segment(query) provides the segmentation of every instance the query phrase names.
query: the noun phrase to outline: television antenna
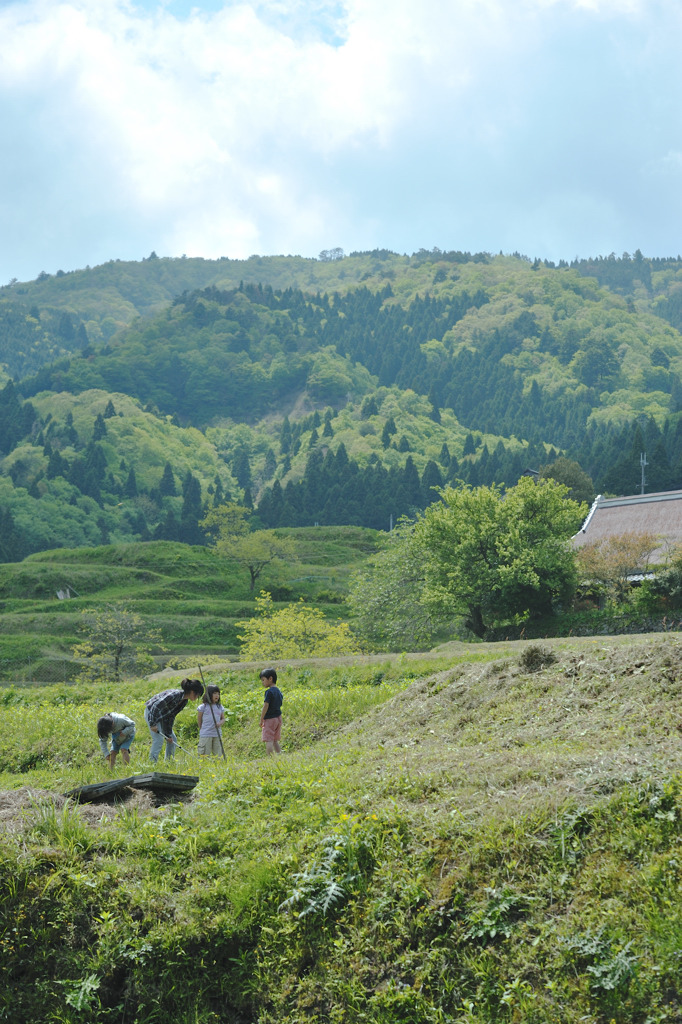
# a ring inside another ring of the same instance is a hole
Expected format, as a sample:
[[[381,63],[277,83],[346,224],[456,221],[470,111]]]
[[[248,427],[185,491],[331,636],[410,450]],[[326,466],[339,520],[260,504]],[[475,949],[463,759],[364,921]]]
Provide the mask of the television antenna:
[[[646,482],[645,475],[645,469],[648,464],[646,457],[646,453],[640,453],[641,479],[641,494],[644,495]]]

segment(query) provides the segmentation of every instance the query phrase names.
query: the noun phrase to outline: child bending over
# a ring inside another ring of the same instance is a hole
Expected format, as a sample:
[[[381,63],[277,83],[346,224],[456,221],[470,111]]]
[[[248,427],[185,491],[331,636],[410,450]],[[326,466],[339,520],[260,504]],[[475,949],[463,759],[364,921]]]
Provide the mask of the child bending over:
[[[121,751],[123,760],[126,765],[130,763],[130,747],[135,736],[135,722],[124,714],[111,712],[101,717],[96,724],[100,747],[104,756],[109,762],[109,766],[113,770],[119,749]],[[109,751],[109,737],[111,737],[111,751]]]

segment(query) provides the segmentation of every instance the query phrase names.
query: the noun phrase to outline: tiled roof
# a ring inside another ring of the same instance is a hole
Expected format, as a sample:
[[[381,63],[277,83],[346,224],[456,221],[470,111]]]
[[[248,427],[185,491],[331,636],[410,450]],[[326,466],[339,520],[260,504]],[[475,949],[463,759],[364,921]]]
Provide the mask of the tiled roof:
[[[606,499],[599,495],[595,501],[581,529],[573,538],[573,544],[576,548],[614,536],[630,533],[650,533],[660,538],[660,545],[649,560],[654,563],[663,561],[672,547],[682,544],[682,490]]]

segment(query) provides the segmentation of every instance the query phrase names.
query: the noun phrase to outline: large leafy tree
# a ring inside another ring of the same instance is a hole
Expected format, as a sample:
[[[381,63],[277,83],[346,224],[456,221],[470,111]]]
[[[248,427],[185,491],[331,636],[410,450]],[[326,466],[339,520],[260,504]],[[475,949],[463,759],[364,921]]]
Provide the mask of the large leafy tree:
[[[430,645],[447,621],[441,611],[424,603],[421,599],[426,579],[423,552],[414,535],[414,524],[403,520],[390,534],[385,547],[370,559],[364,569],[355,574],[351,581],[349,602],[353,615],[353,627],[373,649],[417,650]]]
[[[494,622],[527,616],[536,617],[551,612],[554,603],[569,600],[576,587],[575,560],[569,541],[584,517],[587,506],[567,498],[567,487],[551,480],[537,482],[527,476],[505,493],[498,487],[444,489],[441,499],[426,510],[416,524],[415,536],[423,549],[426,599],[436,607],[464,616],[467,627],[481,638]]]

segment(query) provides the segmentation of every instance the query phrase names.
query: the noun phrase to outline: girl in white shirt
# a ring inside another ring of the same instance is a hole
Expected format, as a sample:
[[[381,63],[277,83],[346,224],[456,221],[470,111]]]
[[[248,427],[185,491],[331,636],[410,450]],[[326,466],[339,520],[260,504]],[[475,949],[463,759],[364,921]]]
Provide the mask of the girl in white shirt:
[[[221,730],[225,720],[225,712],[221,702],[220,687],[211,684],[207,686],[203,701],[198,708],[197,717],[199,728],[198,754],[203,755],[214,755],[218,756],[222,755]]]

